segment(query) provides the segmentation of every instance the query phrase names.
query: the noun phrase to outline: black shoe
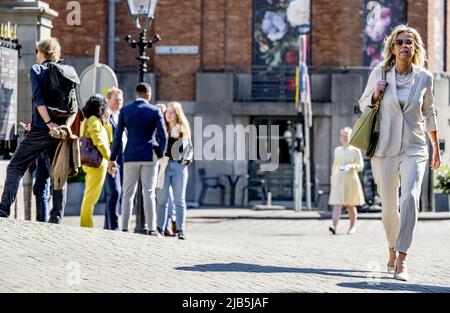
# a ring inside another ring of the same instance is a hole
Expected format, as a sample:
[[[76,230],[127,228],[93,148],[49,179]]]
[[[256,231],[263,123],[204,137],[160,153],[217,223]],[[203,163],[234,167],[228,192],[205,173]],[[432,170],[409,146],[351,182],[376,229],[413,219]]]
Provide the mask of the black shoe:
[[[178,234],[178,239],[183,240],[185,240],[185,235],[183,231],[179,231]]]
[[[166,235],[164,231],[158,227],[157,226],[157,230],[156,231],[159,235],[164,237]]]
[[[334,227],[330,226],[329,229],[330,232],[334,235],[336,235],[336,229]]]
[[[9,214],[5,213],[5,212],[0,210],[0,218],[8,218],[9,216]]]

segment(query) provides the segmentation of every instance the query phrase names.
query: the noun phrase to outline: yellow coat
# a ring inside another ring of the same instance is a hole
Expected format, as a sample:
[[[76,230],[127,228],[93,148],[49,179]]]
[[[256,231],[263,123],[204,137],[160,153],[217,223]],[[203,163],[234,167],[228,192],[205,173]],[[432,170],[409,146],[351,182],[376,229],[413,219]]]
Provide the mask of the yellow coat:
[[[107,123],[103,123],[100,119],[92,115],[88,120],[84,119],[81,125],[80,131],[80,135],[91,139],[98,150],[105,160],[110,160],[111,152],[110,145],[112,141],[112,128],[111,124]],[[88,123],[88,127],[89,128],[85,129],[86,121]]]
[[[112,139],[112,126],[108,123],[102,123],[102,120],[92,115],[87,121],[87,127],[85,130],[86,120],[82,121],[80,135],[91,139],[103,157],[103,162],[99,168],[92,167],[83,165],[82,167],[86,174],[85,189],[81,210],[81,220],[80,225],[83,227],[93,227],[93,214],[95,205],[99,200],[107,172],[108,160],[110,160],[111,152],[110,146]]]
[[[357,206],[365,204],[364,196],[360,180],[358,174],[358,172],[362,171],[364,167],[364,161],[360,150],[352,146],[345,147],[341,146],[335,149],[334,154],[334,160],[332,168],[331,183],[331,188],[329,200],[329,205],[334,205]],[[345,166],[349,165],[353,168],[346,172],[341,170],[341,167]]]

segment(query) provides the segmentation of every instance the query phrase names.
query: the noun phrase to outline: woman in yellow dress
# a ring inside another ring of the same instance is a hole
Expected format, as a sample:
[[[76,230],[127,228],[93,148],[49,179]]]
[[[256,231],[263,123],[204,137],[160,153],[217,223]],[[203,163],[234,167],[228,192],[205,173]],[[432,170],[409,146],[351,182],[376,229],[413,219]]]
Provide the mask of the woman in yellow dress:
[[[363,158],[361,152],[358,148],[349,145],[352,129],[347,127],[340,131],[340,141],[342,145],[334,150],[334,160],[332,168],[331,183],[331,189],[330,193],[329,204],[334,206],[332,215],[333,225],[328,229],[334,234],[336,234],[337,225],[341,215],[343,206],[347,208],[350,219],[350,226],[347,234],[354,234],[356,230],[357,213],[356,206],[365,204],[364,195],[358,173],[363,170],[364,166]]]
[[[93,227],[93,218],[94,208],[100,197],[106,177],[108,167],[108,163],[111,154],[110,145],[112,141],[112,127],[109,123],[109,115],[110,113],[105,96],[100,95],[95,95],[90,98],[83,109],[85,117],[81,125],[81,129],[80,134],[91,139],[93,143],[103,157],[101,166],[97,168],[85,165],[81,166],[86,174],[85,181],[85,190],[81,208],[81,227]]]

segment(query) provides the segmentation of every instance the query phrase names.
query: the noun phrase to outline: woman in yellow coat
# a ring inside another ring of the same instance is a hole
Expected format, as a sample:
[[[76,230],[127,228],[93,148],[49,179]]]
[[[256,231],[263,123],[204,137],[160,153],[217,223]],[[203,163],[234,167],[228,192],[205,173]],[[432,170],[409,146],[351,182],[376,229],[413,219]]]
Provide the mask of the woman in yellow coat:
[[[334,234],[336,234],[336,228],[342,212],[342,208],[346,207],[349,213],[350,223],[348,234],[354,234],[356,230],[357,211],[356,206],[365,204],[364,195],[358,173],[363,170],[364,166],[363,158],[360,150],[355,147],[349,145],[352,129],[347,127],[340,131],[340,141],[342,146],[336,148],[334,154],[334,160],[332,168],[331,185],[329,204],[334,206],[332,215],[333,225],[328,229]]]
[[[101,95],[95,95],[90,98],[86,104],[83,110],[85,117],[81,125],[80,135],[85,137],[90,138],[102,156],[103,158],[100,168],[96,168],[84,165],[82,167],[86,174],[85,183],[85,190],[81,208],[81,227],[93,227],[93,218],[94,208],[100,197],[105,180],[109,161],[111,153],[110,148],[110,144],[112,141],[112,127],[109,123],[109,110],[105,97]]]

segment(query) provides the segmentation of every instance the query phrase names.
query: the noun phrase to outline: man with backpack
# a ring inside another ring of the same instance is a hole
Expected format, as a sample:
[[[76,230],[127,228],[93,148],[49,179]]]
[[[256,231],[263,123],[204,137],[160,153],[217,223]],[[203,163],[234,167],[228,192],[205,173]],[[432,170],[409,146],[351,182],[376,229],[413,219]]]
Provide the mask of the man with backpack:
[[[52,162],[60,140],[51,137],[48,131],[61,125],[71,125],[76,115],[78,108],[75,90],[75,86],[80,83],[74,68],[64,64],[61,60],[61,48],[57,39],[51,37],[38,42],[36,51],[37,57],[37,64],[33,65],[30,71],[30,77],[32,88],[33,116],[31,129],[17,148],[8,166],[6,179],[0,205],[0,217],[9,217],[11,204],[15,201],[21,179],[30,164],[35,161],[42,152],[46,151]],[[66,188],[53,191],[53,207],[50,213],[49,223],[61,223],[64,212]]]

